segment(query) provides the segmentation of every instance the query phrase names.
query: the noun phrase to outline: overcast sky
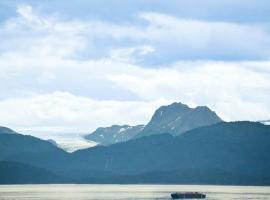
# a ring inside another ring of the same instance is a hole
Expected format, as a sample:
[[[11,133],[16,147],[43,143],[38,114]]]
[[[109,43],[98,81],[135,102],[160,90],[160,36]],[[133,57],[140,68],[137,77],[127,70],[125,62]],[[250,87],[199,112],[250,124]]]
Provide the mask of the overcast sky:
[[[144,124],[148,122],[155,109],[162,105],[180,101],[191,106],[205,105],[216,111],[219,116],[225,120],[259,120],[270,119],[270,0],[264,0],[188,0],[156,1],[144,0],[133,1],[123,0],[78,0],[74,1],[58,0],[49,1],[39,0],[0,0],[0,124],[22,132],[45,138],[58,134],[63,137],[76,133],[88,133],[100,126],[108,126],[114,124]]]

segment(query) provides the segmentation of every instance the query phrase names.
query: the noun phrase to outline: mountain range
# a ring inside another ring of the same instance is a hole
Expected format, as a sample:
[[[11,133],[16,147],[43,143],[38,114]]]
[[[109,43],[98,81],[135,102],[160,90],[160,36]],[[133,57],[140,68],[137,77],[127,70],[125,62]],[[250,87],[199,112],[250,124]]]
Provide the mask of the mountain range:
[[[85,140],[86,139],[96,142],[102,145],[115,144],[113,143],[123,142],[145,136],[156,134],[163,134],[165,133],[174,135],[178,135],[192,129],[200,127],[217,123],[222,121],[220,117],[216,113],[205,106],[200,106],[193,108],[181,103],[174,103],[166,106],[162,106],[156,110],[150,121],[147,125],[139,125],[135,126],[123,125],[114,125],[110,127],[101,127],[97,129],[92,133],[85,136]]]
[[[43,140],[27,135],[22,135],[4,127],[0,127],[0,184],[33,183],[145,183],[218,184],[241,185],[270,185],[270,126],[257,122],[242,121],[238,122],[224,122],[212,111],[205,107],[190,108],[182,104],[177,103],[169,106],[162,107],[157,110],[149,123],[145,126],[140,133],[129,133],[129,139],[125,139],[118,143],[113,144],[117,139],[108,140],[105,147],[101,145],[69,153],[59,148],[49,141]],[[100,128],[95,134],[108,134],[113,136],[115,132],[119,133],[115,137],[121,139],[121,132],[134,129],[129,126],[115,126],[112,132]],[[218,122],[205,125],[195,125],[194,122],[199,122],[198,118],[208,119],[203,122],[208,122],[211,117]],[[175,126],[171,125],[179,116],[183,116],[182,120],[176,120],[179,124],[175,122]],[[179,131],[166,133],[166,130],[174,130],[172,127]],[[146,135],[145,130],[152,131]],[[193,122],[185,122],[186,118]],[[193,123],[195,127],[187,126]],[[164,127],[163,131],[157,131]],[[102,139],[99,143],[104,143]]]

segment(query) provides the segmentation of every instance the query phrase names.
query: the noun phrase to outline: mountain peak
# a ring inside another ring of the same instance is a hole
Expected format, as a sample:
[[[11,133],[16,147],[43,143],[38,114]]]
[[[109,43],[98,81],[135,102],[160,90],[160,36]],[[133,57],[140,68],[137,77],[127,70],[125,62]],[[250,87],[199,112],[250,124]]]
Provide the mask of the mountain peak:
[[[194,108],[194,109],[198,110],[207,111],[211,111],[211,109],[209,107],[205,106],[198,106]]]
[[[220,117],[218,117],[216,113],[206,106],[199,106],[195,108],[191,108],[187,105],[180,102],[175,102],[166,106],[162,106],[156,110],[150,121],[142,131],[142,132],[137,135],[136,138],[155,134],[170,133],[174,135],[177,135],[189,130],[203,126],[214,124],[222,121]]]
[[[120,142],[124,142],[132,138],[141,131],[144,127],[144,125],[131,126],[129,125],[113,125],[109,127],[101,127],[97,128],[94,132],[89,134],[85,136],[85,139],[93,141],[103,145],[107,145],[116,143]]]
[[[151,121],[150,122],[156,119],[161,118],[173,118],[181,113],[184,113],[190,110],[190,109],[187,105],[180,103],[175,102],[169,105],[163,106],[162,106],[156,110],[153,116]]]
[[[175,109],[184,109],[189,108],[189,106],[180,102],[174,102],[174,103],[167,105],[162,106],[157,110],[162,109],[160,110]]]
[[[0,134],[16,134],[16,132],[11,129],[6,127],[0,126]]]

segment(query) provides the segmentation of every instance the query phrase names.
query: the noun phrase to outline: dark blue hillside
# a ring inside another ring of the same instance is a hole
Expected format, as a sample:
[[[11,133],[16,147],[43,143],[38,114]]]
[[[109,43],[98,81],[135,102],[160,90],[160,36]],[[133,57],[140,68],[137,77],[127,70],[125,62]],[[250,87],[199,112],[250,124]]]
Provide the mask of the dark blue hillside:
[[[89,183],[171,183],[206,184],[213,184],[270,185],[270,127],[257,122],[222,122],[214,125],[197,128],[174,137],[168,134],[158,134],[108,146],[99,146],[92,148],[77,151],[71,154],[64,152],[48,142],[28,136],[3,134],[0,139],[2,159],[9,161],[18,162],[44,169],[60,177],[66,177],[66,182]],[[12,148],[15,147],[16,151]]]

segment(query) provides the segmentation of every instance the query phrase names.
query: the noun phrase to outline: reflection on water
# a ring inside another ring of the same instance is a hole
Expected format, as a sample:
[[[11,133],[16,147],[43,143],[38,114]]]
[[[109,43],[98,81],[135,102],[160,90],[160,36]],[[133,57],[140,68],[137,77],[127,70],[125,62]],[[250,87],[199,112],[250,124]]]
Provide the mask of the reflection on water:
[[[270,199],[270,187],[262,187],[222,186],[218,186],[174,185],[4,185],[0,187],[0,200],[128,200],[142,200],[166,199],[170,199],[170,193],[178,191],[196,191],[205,193],[207,195],[207,199],[226,200],[230,199],[235,200],[244,200],[249,199],[263,200]]]

